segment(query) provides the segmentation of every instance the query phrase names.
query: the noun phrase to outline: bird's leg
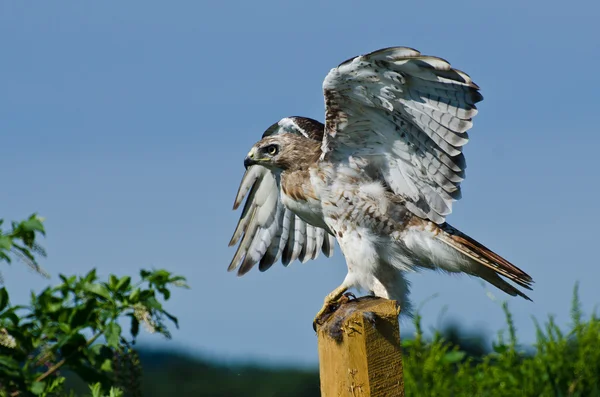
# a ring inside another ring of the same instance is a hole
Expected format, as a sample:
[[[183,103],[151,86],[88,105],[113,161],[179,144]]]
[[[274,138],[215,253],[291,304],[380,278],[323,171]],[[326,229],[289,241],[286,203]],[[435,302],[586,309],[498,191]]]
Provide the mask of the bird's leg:
[[[348,289],[348,288],[344,283],[330,293],[325,297],[324,304],[313,320],[313,329],[316,331],[318,325],[321,325],[321,317],[327,313],[331,311],[331,307],[340,301],[340,299]]]

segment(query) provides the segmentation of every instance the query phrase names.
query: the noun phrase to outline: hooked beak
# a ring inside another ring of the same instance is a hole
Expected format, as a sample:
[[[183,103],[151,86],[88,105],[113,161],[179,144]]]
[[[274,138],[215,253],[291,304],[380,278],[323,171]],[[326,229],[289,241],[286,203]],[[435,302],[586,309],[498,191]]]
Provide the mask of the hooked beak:
[[[253,148],[244,159],[244,165],[245,169],[247,169],[251,166],[257,163],[254,158],[255,157],[254,152],[255,154],[255,149]]]
[[[247,156],[244,160],[244,165],[245,169],[249,169],[247,168],[253,165],[257,163],[251,158]]]

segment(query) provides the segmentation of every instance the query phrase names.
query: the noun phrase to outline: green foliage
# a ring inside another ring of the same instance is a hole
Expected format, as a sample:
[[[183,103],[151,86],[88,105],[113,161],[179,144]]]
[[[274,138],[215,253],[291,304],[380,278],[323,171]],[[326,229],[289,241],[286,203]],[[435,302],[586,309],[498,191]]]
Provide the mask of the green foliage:
[[[131,361],[137,359],[132,347],[135,342],[141,324],[150,332],[170,337],[165,321],[171,321],[177,325],[177,318],[165,311],[160,300],[167,299],[171,286],[184,286],[184,279],[164,270],[140,271],[140,282],[132,284],[129,276],[119,278],[111,274],[107,282],[99,282],[95,269],[83,276],[70,276],[60,275],[61,283],[32,295],[30,304],[26,306],[10,306],[6,288],[0,288],[0,375],[3,389],[12,392],[29,389],[33,395],[44,396],[60,390],[65,378],[58,375],[59,369],[73,372],[87,382],[100,382],[104,387],[118,383],[116,369],[128,366]],[[128,334],[122,328],[122,320],[129,318]]]
[[[537,339],[534,352],[527,352],[519,345],[513,320],[506,304],[502,306],[506,317],[508,338],[504,336],[506,332],[500,332],[491,352],[480,359],[469,357],[456,346],[439,335],[430,342],[424,342],[422,334],[419,330],[414,339],[403,343],[408,348],[404,358],[404,370],[406,394],[424,396],[487,396],[492,397],[517,396],[600,396],[600,321],[595,313],[584,322],[578,292],[575,286],[571,313],[572,323],[570,332],[563,333],[552,317],[542,326],[534,319],[537,329]],[[415,322],[420,331],[420,318],[416,315]]]
[[[82,276],[59,275],[61,281],[58,285],[46,288],[38,294],[32,293],[29,305],[17,306],[11,305],[7,288],[0,288],[0,397],[33,396],[55,396],[64,395],[65,373],[73,374],[92,386],[90,390],[93,397],[102,397],[107,390],[110,397],[118,397],[124,394],[111,386],[120,386],[136,397],[141,395],[139,380],[141,375],[139,358],[133,348],[141,325],[151,332],[171,337],[166,324],[170,321],[177,326],[177,319],[163,308],[161,301],[169,299],[171,287],[187,287],[184,277],[176,276],[165,270],[140,270],[140,280],[133,284],[130,276],[118,277],[111,274],[107,281],[100,281],[94,269]],[[13,223],[12,231],[0,233],[0,261],[10,262],[12,253],[23,256],[38,268],[34,253],[39,253],[35,241],[36,233],[44,233],[42,220],[34,215],[24,222]],[[127,319],[127,332],[121,327]]]
[[[100,383],[95,383],[97,384],[91,385],[89,386],[91,394],[91,397],[123,397],[123,393],[120,389],[112,387],[110,388],[108,396],[103,393],[102,387]]]
[[[34,255],[46,256],[44,249],[35,241],[37,234],[45,235],[45,230],[43,224],[44,219],[34,214],[26,220],[19,222],[12,222],[10,231],[6,231],[1,228],[5,220],[0,219],[0,262],[4,262],[11,263],[14,256],[42,275],[48,276],[39,265]]]

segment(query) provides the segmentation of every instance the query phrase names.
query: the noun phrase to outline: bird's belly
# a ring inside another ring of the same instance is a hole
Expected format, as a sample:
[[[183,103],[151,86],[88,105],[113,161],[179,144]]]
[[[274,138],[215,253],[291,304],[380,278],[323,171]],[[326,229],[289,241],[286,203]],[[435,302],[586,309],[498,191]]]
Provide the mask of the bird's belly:
[[[282,192],[281,197],[283,205],[304,221],[314,226],[329,230],[329,229],[324,220],[320,201],[309,197],[307,200],[295,200]]]

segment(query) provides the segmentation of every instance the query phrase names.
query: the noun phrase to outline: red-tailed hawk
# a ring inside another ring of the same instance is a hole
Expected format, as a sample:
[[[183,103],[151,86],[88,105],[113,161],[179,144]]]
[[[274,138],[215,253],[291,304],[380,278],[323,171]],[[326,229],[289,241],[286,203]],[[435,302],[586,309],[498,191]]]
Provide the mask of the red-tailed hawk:
[[[334,239],[338,241],[347,263],[348,273],[342,284],[326,297],[322,312],[352,287],[369,292],[380,297],[397,300],[404,309],[408,308],[406,272],[422,268],[464,273],[482,278],[512,296],[528,297],[501,277],[505,277],[524,288],[531,289],[532,278],[514,265],[445,222],[454,202],[460,198],[460,184],[464,179],[466,166],[462,148],[468,141],[467,133],[477,112],[475,104],[483,99],[477,86],[468,75],[452,67],[443,59],[423,55],[410,48],[397,47],[383,49],[345,61],[327,75],[323,84],[326,108],[325,125],[305,117],[287,117],[269,127],[244,160],[246,168],[235,202],[234,209],[248,196],[230,245],[240,243],[229,268],[243,275],[257,263],[262,272],[281,258],[284,266],[297,259],[303,262],[316,258],[321,250],[328,256],[333,254]]]

